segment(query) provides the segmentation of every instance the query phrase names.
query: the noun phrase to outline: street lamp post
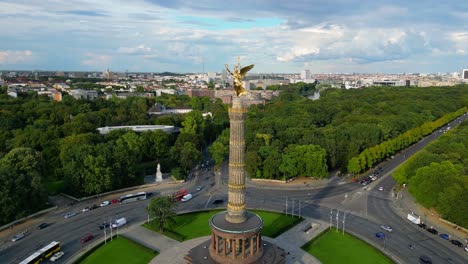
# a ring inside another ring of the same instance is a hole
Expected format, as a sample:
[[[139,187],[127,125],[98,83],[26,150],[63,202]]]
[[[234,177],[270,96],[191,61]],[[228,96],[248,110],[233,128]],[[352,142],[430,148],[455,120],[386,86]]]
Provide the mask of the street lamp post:
[[[301,200],[299,200],[299,217],[301,217]]]
[[[345,232],[345,220],[346,214],[344,211],[343,220],[343,236]]]
[[[292,206],[291,217],[294,217],[294,200],[292,200]]]
[[[112,222],[110,217],[109,222],[109,226],[111,233],[111,242],[113,240],[112,227]]]
[[[337,233],[339,230],[339,210],[337,209],[336,219],[337,227]]]

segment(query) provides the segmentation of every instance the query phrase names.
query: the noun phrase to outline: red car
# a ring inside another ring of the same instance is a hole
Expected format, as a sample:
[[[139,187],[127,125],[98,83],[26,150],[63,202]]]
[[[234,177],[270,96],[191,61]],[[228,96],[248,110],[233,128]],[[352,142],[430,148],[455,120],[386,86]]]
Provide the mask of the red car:
[[[89,234],[87,235],[81,239],[81,243],[85,243],[93,239],[94,237],[93,235]]]
[[[120,202],[116,199],[113,199],[113,201],[112,199],[110,203],[113,204]]]

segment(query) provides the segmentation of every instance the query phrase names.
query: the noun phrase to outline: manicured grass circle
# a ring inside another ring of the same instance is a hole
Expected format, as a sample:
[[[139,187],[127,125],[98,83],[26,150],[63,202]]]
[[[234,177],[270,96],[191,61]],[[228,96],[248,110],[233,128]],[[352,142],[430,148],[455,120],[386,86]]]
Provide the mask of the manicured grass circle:
[[[344,263],[349,264],[389,264],[394,262],[382,253],[373,247],[361,240],[347,233],[337,232],[335,228],[331,230],[328,230],[323,233],[303,246],[302,249],[304,250],[318,259],[324,264],[340,264]]]
[[[152,250],[130,240],[121,236],[117,237],[119,238],[114,238],[113,241],[109,241],[106,245],[102,245],[98,248],[92,252],[83,260],[77,263],[84,264],[99,264],[103,263],[122,264],[146,264],[150,262],[158,253]]]
[[[184,241],[199,237],[211,235],[211,230],[208,223],[211,217],[222,210],[214,210],[212,211],[203,211],[177,215],[175,219],[176,223],[173,225],[164,229],[164,235],[165,235],[179,241]],[[259,215],[265,223],[261,235],[274,238],[303,220],[303,218],[287,216],[280,213],[255,210],[248,210]],[[151,222],[148,224],[144,224],[143,226],[154,231],[158,232],[159,230],[155,223]]]

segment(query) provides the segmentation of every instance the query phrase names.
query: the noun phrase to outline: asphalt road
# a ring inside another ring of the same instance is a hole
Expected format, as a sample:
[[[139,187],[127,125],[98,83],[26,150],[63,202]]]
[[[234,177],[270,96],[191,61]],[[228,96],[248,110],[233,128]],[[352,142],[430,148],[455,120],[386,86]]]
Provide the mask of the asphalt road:
[[[297,214],[329,222],[331,214],[333,224],[336,225],[336,214],[339,209],[339,224],[341,230],[344,212],[346,212],[345,229],[358,235],[403,263],[418,263],[419,255],[426,255],[432,258],[434,263],[468,263],[468,253],[437,236],[431,234],[406,220],[392,195],[392,189],[395,184],[389,173],[407,158],[441,135],[442,133],[436,132],[383,164],[384,177],[365,187],[355,183],[334,184],[318,189],[284,190],[248,187],[246,191],[248,208],[264,209]],[[83,203],[61,210],[53,211],[39,219],[31,221],[26,237],[16,242],[10,242],[12,234],[0,236],[0,263],[18,263],[40,248],[53,241],[60,241],[65,255],[58,263],[62,263],[87,246],[80,243],[79,239],[88,234],[92,234],[97,238],[103,237],[105,233],[97,228],[100,223],[125,216],[129,225],[147,220],[146,207],[150,200],[126,204],[114,204],[79,214],[69,219],[64,219],[63,214],[72,211],[80,212],[84,208],[100,201]],[[227,168],[223,168],[221,175],[214,175],[212,168],[200,168],[195,184],[188,190],[193,194],[193,200],[179,204],[177,210],[181,212],[219,207],[224,208],[226,204],[213,205],[212,201],[220,198],[227,202]],[[389,233],[380,229],[381,224],[393,226],[393,232]],[[386,232],[386,239],[380,240],[375,237],[375,232]],[[50,226],[40,230],[36,227],[42,222],[48,222]],[[202,190],[196,191],[196,185],[202,185]],[[383,186],[385,191],[378,191],[377,186]],[[459,119],[447,125],[453,127]],[[414,249],[409,249],[408,244],[414,244]],[[154,190],[156,195],[164,190]]]

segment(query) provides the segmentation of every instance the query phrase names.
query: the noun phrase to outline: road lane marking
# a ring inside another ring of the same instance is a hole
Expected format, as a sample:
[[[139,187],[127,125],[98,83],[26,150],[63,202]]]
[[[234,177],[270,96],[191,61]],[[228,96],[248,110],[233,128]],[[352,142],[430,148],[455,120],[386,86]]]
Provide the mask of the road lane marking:
[[[212,197],[212,195],[210,195],[208,200],[207,201],[207,202],[204,208],[207,208],[210,201]]]

